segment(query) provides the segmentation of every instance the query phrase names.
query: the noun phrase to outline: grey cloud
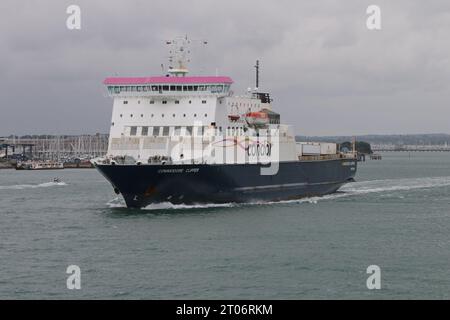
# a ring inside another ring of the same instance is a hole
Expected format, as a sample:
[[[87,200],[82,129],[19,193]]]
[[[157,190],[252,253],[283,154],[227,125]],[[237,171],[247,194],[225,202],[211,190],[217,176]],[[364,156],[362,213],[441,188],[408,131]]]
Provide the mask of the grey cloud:
[[[3,0],[0,5],[0,73],[2,77],[0,112],[0,135],[34,133],[81,133],[108,132],[112,101],[105,97],[101,82],[109,75],[149,75],[161,73],[160,63],[166,63],[165,39],[186,34],[194,38],[210,40],[206,48],[193,48],[192,73],[215,74],[216,70],[235,79],[234,91],[238,93],[254,85],[254,62],[258,57],[262,62],[261,79],[263,89],[271,91],[275,100],[275,108],[281,112],[286,122],[295,125],[297,134],[320,135],[390,133],[450,132],[447,120],[450,114],[447,106],[449,100],[450,46],[447,40],[450,28],[450,3],[446,1],[331,0],[301,1],[172,1],[50,1],[22,2]],[[366,7],[373,2],[381,6],[383,30],[369,32],[365,27]],[[82,7],[82,31],[70,31],[65,28],[66,7],[74,2]]]

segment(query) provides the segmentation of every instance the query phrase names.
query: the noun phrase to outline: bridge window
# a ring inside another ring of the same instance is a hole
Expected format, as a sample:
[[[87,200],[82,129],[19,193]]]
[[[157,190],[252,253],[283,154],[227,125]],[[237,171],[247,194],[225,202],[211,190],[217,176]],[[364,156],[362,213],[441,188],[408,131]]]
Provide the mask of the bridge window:
[[[169,91],[169,86],[168,85],[164,85],[163,87],[162,85],[162,90],[165,91]]]
[[[179,136],[181,131],[181,127],[180,126],[176,126],[174,129],[174,134],[175,136]]]
[[[160,127],[158,125],[157,127],[153,127],[153,136],[159,136]]]
[[[128,101],[125,100],[124,102],[123,100],[123,104],[128,104]]]
[[[164,100],[163,99],[162,104],[167,104],[167,102],[168,101]]]
[[[158,86],[153,85],[155,86],[151,86],[152,91],[159,91],[158,88]]]
[[[147,136],[148,134],[148,128],[149,127],[146,126],[142,127],[141,135],[143,136]]]
[[[154,100],[150,100],[150,104],[154,104]]]
[[[186,135],[191,136],[192,134],[193,127],[191,126],[187,126],[186,129]]]
[[[168,126],[164,126],[163,129],[163,136],[168,136],[169,134],[170,127]]]
[[[175,104],[179,104],[179,100],[175,100]]]
[[[205,127],[201,126],[199,127],[198,127],[197,131],[197,135],[199,136],[203,136],[204,132],[204,128]]]
[[[182,91],[182,86],[180,85],[178,86],[176,86],[176,91]]]
[[[138,127],[135,126],[131,127],[130,132],[130,136],[135,136],[137,132],[137,128]]]
[[[202,104],[206,104],[206,100],[202,100]]]
[[[171,87],[170,85],[170,91],[176,91],[176,86],[172,85]]]

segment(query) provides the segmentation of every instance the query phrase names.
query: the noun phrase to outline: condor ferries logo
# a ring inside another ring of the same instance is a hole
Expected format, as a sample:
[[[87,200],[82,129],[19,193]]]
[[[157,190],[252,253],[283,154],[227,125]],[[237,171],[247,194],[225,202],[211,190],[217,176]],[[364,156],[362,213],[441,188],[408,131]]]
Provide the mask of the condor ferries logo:
[[[278,171],[278,164],[280,159],[279,144],[279,131],[274,129],[261,131],[256,136],[247,136],[235,137],[223,135],[212,136],[206,139],[204,138],[198,141],[188,140],[177,137],[171,137],[170,154],[175,163],[188,164],[194,164],[198,163],[207,164],[261,164],[261,175],[275,175]]]

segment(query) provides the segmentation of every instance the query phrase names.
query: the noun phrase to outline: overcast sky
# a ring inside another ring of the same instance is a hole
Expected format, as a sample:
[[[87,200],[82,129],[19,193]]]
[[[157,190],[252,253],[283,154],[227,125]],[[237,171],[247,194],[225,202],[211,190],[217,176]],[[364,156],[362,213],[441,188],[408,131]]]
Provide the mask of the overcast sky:
[[[254,85],[254,65],[256,58],[261,60],[261,88],[272,93],[274,100],[274,109],[281,113],[283,121],[294,125],[298,135],[353,135],[373,133],[450,133],[450,0],[388,0],[296,0],[292,1],[202,0],[195,1],[113,0],[32,1],[0,0],[0,135],[19,134],[68,134],[108,132],[111,118],[112,100],[106,97],[102,82],[105,77],[117,74],[121,76],[161,75],[161,63],[167,64],[167,51],[164,40],[187,34],[192,38],[209,40],[207,48],[193,48],[191,74],[227,75],[234,79],[233,91],[239,93]],[[371,3],[381,6],[382,31],[371,31],[366,28],[366,9]],[[81,30],[67,30],[66,25],[66,7],[74,3],[81,7]]]

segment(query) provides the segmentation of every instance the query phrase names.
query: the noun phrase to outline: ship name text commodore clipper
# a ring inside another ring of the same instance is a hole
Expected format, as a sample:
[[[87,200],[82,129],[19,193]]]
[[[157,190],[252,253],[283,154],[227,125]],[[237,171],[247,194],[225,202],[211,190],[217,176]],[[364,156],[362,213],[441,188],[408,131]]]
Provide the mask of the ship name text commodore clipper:
[[[308,143],[296,142],[292,126],[280,123],[280,114],[273,110],[270,94],[258,90],[259,62],[256,66],[257,74],[256,88],[238,96],[231,92],[232,79],[225,76],[187,76],[188,47],[192,42],[185,37],[166,42],[171,48],[170,65],[167,76],[142,77],[111,77],[103,80],[108,92],[114,100],[107,156],[92,160],[93,164],[112,185],[115,191],[123,196],[127,206],[139,208],[154,203],[169,202],[175,204],[183,204],[276,201],[323,195],[335,192],[344,184],[353,180],[357,165],[354,153],[348,154],[340,153],[335,143]]]

